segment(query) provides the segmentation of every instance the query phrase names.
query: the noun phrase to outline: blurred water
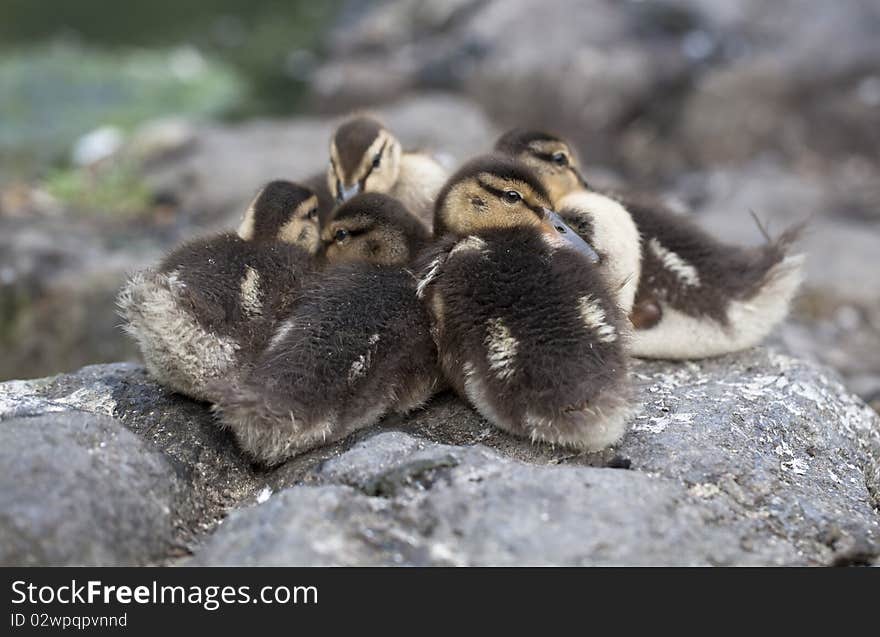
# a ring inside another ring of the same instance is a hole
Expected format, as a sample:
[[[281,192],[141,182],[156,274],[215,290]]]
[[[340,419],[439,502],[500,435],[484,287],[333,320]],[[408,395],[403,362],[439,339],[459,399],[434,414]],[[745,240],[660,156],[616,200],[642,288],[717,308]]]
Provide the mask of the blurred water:
[[[6,0],[0,4],[0,176],[27,176],[44,171],[46,166],[69,158],[70,147],[79,136],[107,124],[126,130],[145,120],[171,114],[196,117],[239,118],[265,114],[285,114],[298,111],[311,65],[321,51],[321,32],[337,9],[338,2],[254,0],[179,1],[159,0],[148,3],[124,3],[101,0],[69,2]]]

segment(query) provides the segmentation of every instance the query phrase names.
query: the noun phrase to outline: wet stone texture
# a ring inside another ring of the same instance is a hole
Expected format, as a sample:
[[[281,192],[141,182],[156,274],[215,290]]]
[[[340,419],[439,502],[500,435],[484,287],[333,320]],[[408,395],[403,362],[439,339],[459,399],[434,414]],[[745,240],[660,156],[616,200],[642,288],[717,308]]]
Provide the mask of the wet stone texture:
[[[134,365],[95,366],[54,378],[0,384],[0,452],[7,467],[0,503],[0,559],[5,563],[54,564],[176,563],[217,564],[876,564],[880,558],[880,421],[875,412],[843,388],[832,371],[764,349],[697,363],[636,362],[633,372],[638,410],[627,436],[617,447],[601,453],[580,454],[512,438],[493,428],[455,396],[443,393],[410,417],[396,417],[271,470],[253,467],[215,423],[208,407],[165,392]]]

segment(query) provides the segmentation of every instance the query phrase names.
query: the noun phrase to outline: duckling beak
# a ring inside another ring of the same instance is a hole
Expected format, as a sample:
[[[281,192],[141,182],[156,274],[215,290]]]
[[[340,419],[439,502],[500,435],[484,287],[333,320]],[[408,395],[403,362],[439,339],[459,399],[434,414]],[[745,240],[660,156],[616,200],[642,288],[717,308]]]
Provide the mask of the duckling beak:
[[[347,187],[340,182],[338,184],[337,203],[342,203],[350,199],[361,192],[361,184],[357,182],[351,186]]]
[[[569,244],[576,250],[585,256],[593,264],[599,263],[600,259],[593,247],[577,234],[574,230],[570,228],[556,212],[548,209],[544,209],[544,216],[543,225],[546,232],[558,236]]]

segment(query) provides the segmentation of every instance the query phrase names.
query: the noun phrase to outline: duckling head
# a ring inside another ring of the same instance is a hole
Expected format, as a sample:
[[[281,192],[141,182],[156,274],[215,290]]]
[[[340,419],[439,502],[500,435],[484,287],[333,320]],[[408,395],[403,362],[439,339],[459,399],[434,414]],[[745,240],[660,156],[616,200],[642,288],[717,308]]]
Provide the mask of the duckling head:
[[[356,116],[345,121],[336,130],[331,141],[330,150],[330,161],[327,172],[327,180],[329,191],[335,196],[337,203],[342,203],[362,192],[389,192],[399,177],[402,151],[401,143],[377,120],[367,116]]]
[[[427,243],[430,235],[424,225],[416,218],[396,199],[380,193],[364,193],[353,197],[335,210],[331,219],[325,226],[321,234],[327,261],[331,263],[342,262],[363,261],[383,265],[404,265],[414,257],[417,251]]]
[[[461,167],[448,181],[439,194],[435,206],[434,233],[438,237],[444,234],[465,236],[495,229],[534,228],[546,234],[547,240],[554,243],[564,243],[584,254],[594,264],[600,260],[593,248],[571,229],[553,209],[548,191],[535,172],[524,163],[511,156],[497,154],[478,157]]]
[[[237,232],[238,236],[247,241],[280,241],[301,246],[311,254],[315,254],[320,246],[318,223],[318,201],[314,192],[307,187],[287,181],[277,180],[268,183],[259,191],[247,210]]]
[[[495,151],[517,158],[535,171],[546,187],[554,202],[573,191],[589,187],[581,173],[575,153],[565,141],[554,135],[540,131],[515,128],[502,135],[495,144]]]

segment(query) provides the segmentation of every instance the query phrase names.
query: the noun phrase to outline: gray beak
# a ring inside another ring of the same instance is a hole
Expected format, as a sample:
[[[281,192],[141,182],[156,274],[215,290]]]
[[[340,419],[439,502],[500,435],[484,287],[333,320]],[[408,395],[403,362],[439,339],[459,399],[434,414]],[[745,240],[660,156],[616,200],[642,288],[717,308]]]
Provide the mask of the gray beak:
[[[574,230],[569,227],[555,211],[544,209],[544,224],[548,232],[552,232],[560,237],[568,243],[576,250],[582,254],[594,264],[598,263],[600,259],[593,247],[577,234]]]
[[[361,186],[358,182],[347,188],[341,183],[338,183],[338,188],[337,199],[338,203],[342,203],[350,199],[361,192]]]

